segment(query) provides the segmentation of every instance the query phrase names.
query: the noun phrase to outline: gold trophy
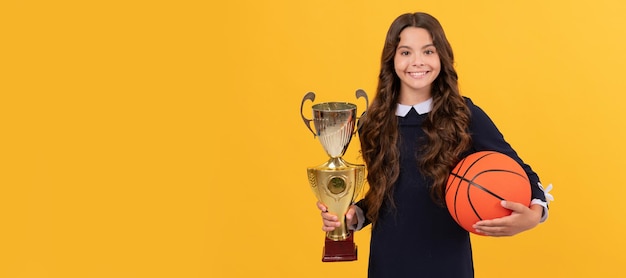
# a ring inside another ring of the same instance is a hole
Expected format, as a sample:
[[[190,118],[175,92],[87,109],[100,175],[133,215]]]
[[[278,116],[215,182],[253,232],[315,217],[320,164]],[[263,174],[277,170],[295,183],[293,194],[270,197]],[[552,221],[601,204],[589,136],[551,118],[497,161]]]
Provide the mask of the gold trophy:
[[[315,95],[312,91],[304,96],[301,105],[301,115],[304,122],[314,136],[318,138],[329,157],[328,161],[318,166],[307,168],[309,183],[318,200],[326,206],[330,212],[340,217],[341,226],[326,234],[322,262],[351,261],[357,260],[357,247],[354,243],[352,234],[348,229],[345,219],[345,215],[360,193],[364,185],[366,169],[364,165],[352,164],[342,159],[354,133],[357,120],[355,104],[344,102],[328,102],[312,105],[313,115],[312,120],[306,118],[302,112],[303,107],[306,100],[315,101]],[[356,90],[356,98],[364,97],[368,107],[368,96],[363,90]],[[316,132],[310,127],[313,120]]]

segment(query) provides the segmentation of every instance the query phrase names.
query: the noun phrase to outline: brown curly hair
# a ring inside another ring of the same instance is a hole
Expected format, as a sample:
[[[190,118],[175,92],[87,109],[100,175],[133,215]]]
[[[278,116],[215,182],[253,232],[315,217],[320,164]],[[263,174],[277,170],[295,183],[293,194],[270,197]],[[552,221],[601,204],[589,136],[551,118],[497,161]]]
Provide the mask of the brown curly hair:
[[[419,167],[423,174],[432,179],[431,198],[443,206],[446,180],[452,167],[458,162],[460,155],[471,145],[471,138],[468,132],[470,113],[464,99],[459,92],[457,80],[458,76],[453,66],[454,62],[452,49],[438,20],[427,13],[408,13],[400,16],[392,23],[388,31],[382,53],[381,67],[376,95],[367,111],[366,115],[361,118],[362,124],[360,128],[361,152],[368,169],[367,179],[370,187],[365,196],[368,220],[375,224],[385,198],[393,204],[392,188],[399,175],[399,150],[397,144],[399,136],[395,113],[400,92],[400,80],[394,69],[394,58],[400,39],[400,32],[408,27],[424,28],[429,32],[439,55],[441,70],[432,85],[431,95],[433,100],[432,109],[422,127],[427,136],[427,143],[420,151],[422,155],[419,161]]]

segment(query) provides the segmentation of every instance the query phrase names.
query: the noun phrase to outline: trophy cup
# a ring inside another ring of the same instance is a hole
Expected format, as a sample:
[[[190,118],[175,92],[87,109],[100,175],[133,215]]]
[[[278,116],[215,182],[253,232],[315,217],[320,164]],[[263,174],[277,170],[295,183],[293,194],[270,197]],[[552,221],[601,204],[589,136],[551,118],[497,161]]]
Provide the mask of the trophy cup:
[[[352,234],[348,229],[345,219],[345,215],[351,205],[360,193],[365,181],[365,166],[346,162],[342,158],[355,132],[355,126],[357,121],[355,104],[343,102],[328,102],[312,105],[313,119],[307,119],[302,112],[303,106],[306,100],[315,101],[315,95],[312,91],[304,96],[301,104],[301,115],[304,122],[314,136],[318,138],[330,159],[319,166],[307,168],[309,184],[318,200],[326,206],[330,212],[338,216],[342,226],[326,234],[322,262],[352,261],[357,260],[357,247],[354,243]],[[356,90],[356,98],[364,97],[368,107],[368,98],[364,90]],[[311,121],[314,122],[316,133],[311,127]]]

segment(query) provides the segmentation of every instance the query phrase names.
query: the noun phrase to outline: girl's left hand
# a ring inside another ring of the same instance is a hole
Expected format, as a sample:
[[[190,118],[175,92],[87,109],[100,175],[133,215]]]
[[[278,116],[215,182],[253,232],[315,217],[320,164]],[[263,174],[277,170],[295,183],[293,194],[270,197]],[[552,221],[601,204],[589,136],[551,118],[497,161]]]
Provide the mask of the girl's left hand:
[[[512,210],[512,214],[504,217],[490,220],[482,220],[473,225],[473,228],[480,234],[497,237],[506,236],[511,236],[533,228],[539,224],[542,214],[544,208],[540,205],[534,204],[529,208],[519,203],[513,202],[502,201],[501,205],[505,208]]]

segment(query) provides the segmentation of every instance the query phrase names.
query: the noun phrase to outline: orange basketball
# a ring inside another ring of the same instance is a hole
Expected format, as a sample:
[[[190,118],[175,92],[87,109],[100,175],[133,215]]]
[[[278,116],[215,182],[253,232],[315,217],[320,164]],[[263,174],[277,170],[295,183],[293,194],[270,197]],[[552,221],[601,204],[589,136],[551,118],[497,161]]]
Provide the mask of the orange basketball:
[[[504,208],[500,204],[502,200],[511,201],[530,206],[531,198],[531,192],[529,179],[520,164],[505,154],[492,151],[482,151],[470,155],[461,160],[451,172],[447,182],[445,194],[446,204],[451,215],[458,224],[469,232],[476,233],[472,225],[481,220],[486,220],[498,218],[510,215],[511,211]]]

